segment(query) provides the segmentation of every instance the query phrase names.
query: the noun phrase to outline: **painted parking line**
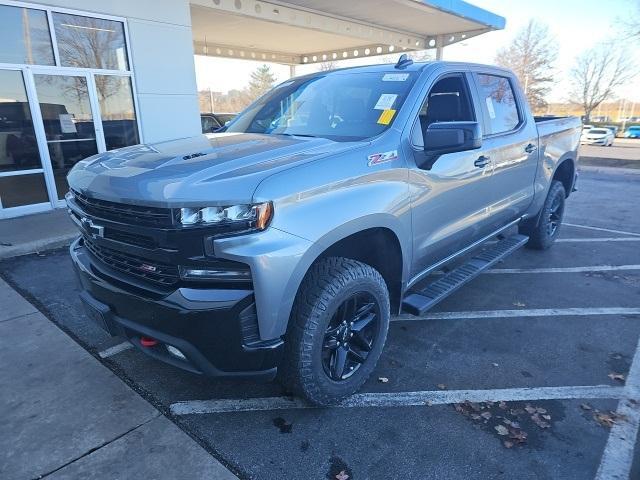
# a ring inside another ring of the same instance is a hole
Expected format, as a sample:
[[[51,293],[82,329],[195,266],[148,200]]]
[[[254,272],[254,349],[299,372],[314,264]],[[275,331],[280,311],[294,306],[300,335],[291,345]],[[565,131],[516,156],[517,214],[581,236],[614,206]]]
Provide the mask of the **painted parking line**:
[[[599,307],[597,308],[568,308],[546,309],[514,309],[475,311],[445,312],[436,312],[421,316],[403,315],[391,318],[391,321],[409,321],[432,320],[478,319],[529,317],[568,316],[595,316],[618,315],[640,315],[640,307],[636,308]]]
[[[560,238],[555,240],[555,243],[586,243],[609,242],[640,242],[640,237],[601,237],[599,238]]]
[[[640,237],[640,233],[617,230],[599,227],[590,226],[563,222],[562,225],[567,225],[565,226],[587,229],[597,231],[601,231],[605,232],[614,233],[625,235],[634,236]]]
[[[595,272],[620,271],[640,270],[640,265],[636,264],[630,265],[603,265],[574,267],[560,267],[538,268],[514,268],[490,269],[483,272],[483,274],[505,274],[524,273],[528,274],[551,273],[572,273]]]
[[[368,393],[356,394],[329,408],[397,407],[405,407],[452,404],[467,401],[475,402],[502,401],[508,402],[517,401],[559,400],[574,399],[619,399],[624,397],[625,391],[624,387],[604,385],[594,386],[571,386],[476,390],[427,391]],[[170,406],[171,413],[175,415],[208,414],[219,413],[320,408],[293,397],[266,397],[264,398],[230,399],[198,400],[177,402]]]
[[[130,342],[123,342],[121,343],[106,349],[97,354],[102,358],[107,358],[134,347]]]
[[[630,367],[625,383],[625,390],[630,397],[621,399],[616,412],[621,418],[612,426],[596,476],[596,480],[621,479],[629,478],[633,462],[634,450],[640,423],[640,404],[636,401],[640,400],[640,341]]]

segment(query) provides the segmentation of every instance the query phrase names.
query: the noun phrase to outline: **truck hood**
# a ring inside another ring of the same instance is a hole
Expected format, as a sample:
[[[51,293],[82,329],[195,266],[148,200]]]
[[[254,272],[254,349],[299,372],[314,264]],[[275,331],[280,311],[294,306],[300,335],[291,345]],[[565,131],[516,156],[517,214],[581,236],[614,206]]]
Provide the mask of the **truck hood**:
[[[327,139],[244,133],[220,133],[205,135],[159,143],[128,147],[92,156],[78,163],[68,175],[68,182],[71,188],[88,196],[116,202],[163,207],[219,205],[250,202],[257,186],[265,178],[279,171],[329,155],[335,155],[365,145],[365,142],[336,142]]]

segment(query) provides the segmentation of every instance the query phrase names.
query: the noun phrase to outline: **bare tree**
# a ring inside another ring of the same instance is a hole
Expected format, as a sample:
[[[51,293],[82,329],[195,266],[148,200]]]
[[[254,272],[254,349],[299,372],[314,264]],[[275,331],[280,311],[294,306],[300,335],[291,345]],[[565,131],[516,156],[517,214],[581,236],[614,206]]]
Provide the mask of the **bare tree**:
[[[635,7],[634,11],[629,14],[628,18],[621,20],[624,30],[626,38],[633,40],[640,41],[640,0],[635,0]]]
[[[319,71],[323,72],[327,72],[335,69],[339,67],[335,61],[326,61],[319,64]]]
[[[591,114],[601,103],[614,97],[617,87],[622,86],[634,77],[636,73],[634,66],[626,53],[617,51],[610,44],[604,44],[587,51],[578,57],[574,66],[570,72],[571,89],[570,96],[572,103],[580,105],[584,111],[585,119],[588,123]]]
[[[515,73],[524,89],[531,106],[534,110],[544,109],[547,105],[546,98],[554,82],[553,73],[553,66],[557,56],[556,40],[545,25],[530,19],[528,24],[516,34],[510,45],[499,50],[495,59],[496,64],[510,69]]]

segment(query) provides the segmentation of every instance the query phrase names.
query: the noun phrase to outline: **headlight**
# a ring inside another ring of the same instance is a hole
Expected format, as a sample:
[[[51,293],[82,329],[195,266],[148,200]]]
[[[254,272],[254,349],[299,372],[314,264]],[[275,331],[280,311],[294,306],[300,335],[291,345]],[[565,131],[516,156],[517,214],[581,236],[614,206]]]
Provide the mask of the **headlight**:
[[[247,204],[222,207],[182,208],[180,210],[179,222],[184,226],[204,225],[218,225],[222,226],[228,224],[234,230],[240,229],[255,230],[264,230],[268,225],[273,215],[273,207],[271,202],[256,204]]]

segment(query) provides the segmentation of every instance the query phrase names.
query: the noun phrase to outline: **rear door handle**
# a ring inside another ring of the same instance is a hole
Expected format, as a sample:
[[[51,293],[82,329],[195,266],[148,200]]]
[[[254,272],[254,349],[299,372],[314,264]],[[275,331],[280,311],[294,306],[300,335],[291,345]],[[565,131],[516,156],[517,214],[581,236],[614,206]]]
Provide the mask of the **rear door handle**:
[[[537,146],[531,143],[529,143],[524,149],[526,153],[532,153],[537,150]]]
[[[475,160],[474,165],[477,167],[482,168],[486,166],[490,163],[490,157],[484,155],[481,155]]]

